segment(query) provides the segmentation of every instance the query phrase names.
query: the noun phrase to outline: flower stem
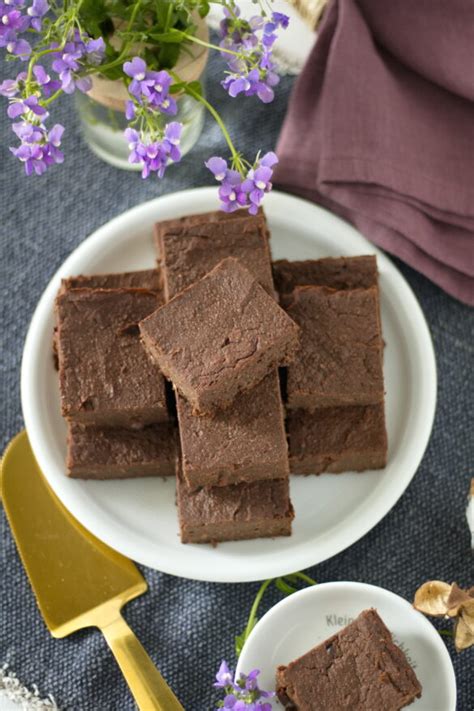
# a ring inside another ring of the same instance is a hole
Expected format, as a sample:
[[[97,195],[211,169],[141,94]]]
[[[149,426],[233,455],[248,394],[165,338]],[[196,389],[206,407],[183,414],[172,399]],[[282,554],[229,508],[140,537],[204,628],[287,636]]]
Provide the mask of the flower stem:
[[[192,42],[210,49],[214,49],[220,52],[222,52],[236,56],[240,56],[240,53],[205,41],[200,39],[193,35],[191,35],[185,32],[182,32],[181,35],[185,38]]]
[[[259,605],[261,601],[266,590],[273,581],[273,579],[268,579],[262,583],[256,596],[252,606],[246,627],[244,633],[244,641],[246,641],[255,624],[256,615],[258,610]]]
[[[316,585],[317,583],[316,581],[304,573],[299,571],[294,573],[289,576],[285,576],[290,578],[294,577],[298,578],[305,582],[309,585]]]
[[[195,99],[205,106],[205,107],[213,117],[221,130],[231,152],[232,157],[237,169],[241,172],[243,172],[243,167],[241,159],[235,147],[222,118],[215,108],[197,91],[196,91],[187,83],[182,82],[179,76],[170,70],[170,72],[176,82],[184,84],[184,91]]]
[[[59,89],[46,99],[42,100],[42,104],[43,106],[47,106],[53,102],[63,93],[63,89],[59,87]]]

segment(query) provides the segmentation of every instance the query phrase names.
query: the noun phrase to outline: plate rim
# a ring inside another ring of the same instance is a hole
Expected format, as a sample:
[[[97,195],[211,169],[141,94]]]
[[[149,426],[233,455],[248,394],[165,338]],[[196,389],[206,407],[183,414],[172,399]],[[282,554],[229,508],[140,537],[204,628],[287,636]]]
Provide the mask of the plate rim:
[[[128,557],[146,566],[176,576],[211,582],[249,582],[286,574],[298,569],[305,569],[330,558],[356,543],[381,521],[397,503],[417,471],[430,439],[436,410],[437,388],[436,360],[430,331],[421,307],[408,283],[390,259],[351,225],[318,205],[286,193],[274,191],[267,196],[268,215],[271,221],[271,203],[277,200],[291,202],[295,209],[312,210],[316,219],[323,221],[329,218],[367,247],[367,253],[376,254],[380,266],[387,269],[398,293],[402,288],[403,300],[409,302],[410,315],[417,323],[419,331],[423,334],[424,352],[423,374],[425,383],[429,384],[422,422],[417,423],[419,428],[417,441],[412,444],[411,467],[405,469],[392,485],[387,497],[387,490],[379,499],[377,507],[368,507],[368,513],[360,522],[355,535],[350,526],[338,532],[337,541],[325,542],[323,554],[315,555],[304,546],[302,550],[292,549],[291,560],[282,559],[275,553],[268,557],[264,553],[256,570],[243,570],[241,566],[220,566],[203,569],[198,563],[182,566],[180,557],[175,563],[173,556],[155,556],[137,549],[132,532],[124,525],[113,522],[112,530],[75,503],[74,497],[48,469],[47,454],[43,452],[39,423],[41,417],[29,395],[35,390],[33,382],[35,345],[41,338],[45,325],[51,314],[51,308],[61,277],[67,275],[71,265],[90,251],[92,244],[95,250],[108,243],[113,232],[124,223],[136,221],[137,216],[152,209],[158,214],[162,203],[176,204],[178,213],[182,215],[185,203],[197,199],[203,211],[210,210],[210,202],[218,204],[214,186],[188,189],[163,195],[141,203],[123,212],[102,225],[78,245],[57,269],[44,290],[33,313],[25,341],[21,366],[21,402],[26,429],[34,455],[49,484],[66,507],[87,529],[104,542]]]
[[[457,682],[453,663],[449,652],[441,637],[433,625],[425,615],[414,609],[410,602],[400,595],[386,588],[372,584],[358,581],[342,580],[344,581],[330,581],[316,584],[300,590],[284,598],[271,607],[258,621],[244,645],[238,659],[235,672],[236,676],[242,671],[248,674],[250,670],[242,668],[245,650],[249,648],[262,627],[270,622],[273,616],[277,615],[281,609],[297,605],[301,597],[319,596],[321,590],[330,591],[340,589],[346,589],[348,594],[354,588],[370,594],[374,591],[403,604],[409,612],[415,614],[426,630],[429,637],[440,652],[444,662],[444,666],[450,678],[449,692],[451,707],[445,711],[455,711],[457,699]]]

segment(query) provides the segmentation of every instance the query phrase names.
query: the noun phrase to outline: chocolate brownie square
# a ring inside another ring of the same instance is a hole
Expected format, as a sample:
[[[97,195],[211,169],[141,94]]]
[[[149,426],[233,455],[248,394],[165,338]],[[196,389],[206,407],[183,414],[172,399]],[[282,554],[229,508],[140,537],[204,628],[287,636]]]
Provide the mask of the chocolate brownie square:
[[[62,414],[68,419],[85,424],[132,427],[139,427],[168,419],[164,378],[155,365],[151,362],[140,341],[138,322],[154,311],[159,304],[159,297],[153,292],[140,289],[117,289],[111,290],[73,289],[59,294],[56,300],[57,337]]]
[[[288,364],[293,358],[299,344],[299,328],[236,258],[230,257],[221,262],[202,279],[187,288],[158,310],[139,323],[143,344],[166,377],[170,379],[179,393],[189,401],[195,414],[211,414],[230,405],[238,393],[249,390],[259,383],[276,366]]]
[[[141,429],[131,429],[112,427],[85,426],[73,423],[68,423],[67,460],[68,475],[73,478],[92,479],[118,479],[155,476],[167,477],[175,476],[178,458],[178,440],[176,427],[169,423],[162,423],[155,425],[149,425]]]
[[[284,708],[295,711],[400,711],[422,695],[422,687],[404,653],[393,641],[392,636],[375,609],[370,609],[363,612],[349,625],[288,665],[278,667],[276,675],[277,695]]]
[[[323,287],[295,287],[293,300],[286,311],[301,328],[301,347],[294,362],[287,369],[287,395],[289,408],[313,410],[322,407],[375,404],[383,401],[384,393],[382,362],[383,344],[378,309],[378,293],[376,288],[337,291]]]
[[[281,304],[290,304],[294,289],[298,286],[324,286],[338,290],[378,287],[378,276],[376,259],[375,255],[352,257],[331,257],[314,260],[293,261],[283,260],[276,261],[272,264],[275,287],[280,296]]]
[[[304,410],[289,411],[287,421],[287,429],[289,441],[290,463],[290,473],[295,474],[318,474],[322,472],[337,473],[347,471],[359,471],[384,468],[387,460],[387,438],[383,403],[377,405],[321,408],[311,412]]]
[[[187,486],[182,475],[178,472],[177,481],[177,502],[182,543],[213,543],[227,541],[291,535],[291,527],[294,513],[289,497],[289,486],[288,479],[276,479],[218,487],[202,488],[193,492]]]
[[[161,269],[158,267],[155,269],[121,273],[115,273],[88,275],[79,275],[62,279],[60,289],[61,293],[70,289],[85,288],[102,289],[125,288],[143,288],[155,292],[159,298],[159,304],[164,303],[163,294],[163,286]],[[57,342],[57,328],[55,327],[53,333],[53,361],[55,369],[58,370]]]
[[[284,415],[277,372],[273,371],[253,390],[239,395],[230,409],[216,413],[213,417],[200,417],[192,414],[192,408],[184,398],[177,396],[177,408],[180,432],[183,475],[190,490],[203,486],[225,486],[241,482],[288,477],[289,472],[287,443],[284,425]]]
[[[188,286],[202,278],[221,261],[228,256],[234,256],[248,269],[262,286],[272,295],[274,294],[268,231],[264,214],[260,212],[253,217],[245,211],[238,211],[228,215],[222,212],[213,212],[160,222],[155,225],[155,243],[163,270],[165,299],[167,301]]]

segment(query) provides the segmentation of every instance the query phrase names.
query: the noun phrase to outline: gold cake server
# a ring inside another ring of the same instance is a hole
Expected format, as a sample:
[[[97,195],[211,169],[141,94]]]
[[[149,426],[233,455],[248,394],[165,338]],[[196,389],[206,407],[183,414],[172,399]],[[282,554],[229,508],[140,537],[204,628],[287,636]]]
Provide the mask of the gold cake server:
[[[131,561],[99,541],[72,517],[49,487],[35,460],[25,431],[12,440],[3,457],[1,468],[2,499],[18,550],[36,596],[41,613],[52,635],[60,638],[86,627],[98,627],[104,635],[141,711],[185,711],[120,613],[122,605],[147,591],[146,581]]]

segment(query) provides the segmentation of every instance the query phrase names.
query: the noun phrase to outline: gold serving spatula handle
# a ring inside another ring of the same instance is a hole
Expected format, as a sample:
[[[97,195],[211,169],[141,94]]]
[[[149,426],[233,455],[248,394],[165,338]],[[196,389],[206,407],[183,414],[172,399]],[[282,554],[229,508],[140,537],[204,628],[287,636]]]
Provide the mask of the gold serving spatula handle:
[[[117,618],[110,623],[100,627],[110,648],[114,655],[140,711],[185,711],[169,687],[141,644],[120,614],[118,614]]]

